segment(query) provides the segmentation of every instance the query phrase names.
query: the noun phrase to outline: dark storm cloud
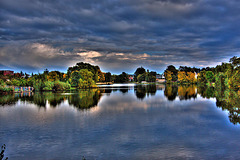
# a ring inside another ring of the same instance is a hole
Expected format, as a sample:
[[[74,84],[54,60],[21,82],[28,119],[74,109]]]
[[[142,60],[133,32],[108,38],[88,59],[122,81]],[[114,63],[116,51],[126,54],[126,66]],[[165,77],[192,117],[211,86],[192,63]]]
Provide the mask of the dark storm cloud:
[[[240,41],[239,37],[240,31],[240,2],[236,0],[227,1],[223,0],[140,0],[102,0],[83,1],[75,0],[71,1],[63,0],[54,1],[40,0],[33,1],[29,0],[2,0],[0,3],[0,50],[1,66],[12,68],[22,68],[35,71],[46,68],[66,70],[67,67],[74,64],[79,61],[84,61],[98,65],[106,71],[119,72],[123,71],[132,72],[141,65],[160,72],[165,69],[167,65],[172,64],[177,66],[182,65],[186,65],[200,67],[207,65],[215,65],[223,61],[228,61],[229,58],[235,55],[239,56]]]

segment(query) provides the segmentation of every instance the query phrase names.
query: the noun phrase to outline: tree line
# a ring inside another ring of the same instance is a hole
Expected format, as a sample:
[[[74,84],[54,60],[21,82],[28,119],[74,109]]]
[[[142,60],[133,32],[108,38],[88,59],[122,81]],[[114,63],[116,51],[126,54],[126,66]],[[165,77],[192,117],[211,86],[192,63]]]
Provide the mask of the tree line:
[[[127,83],[128,82],[140,82],[144,81],[151,82],[156,82],[156,72],[149,72],[149,70],[146,71],[143,67],[137,68],[133,78],[131,80],[130,76],[125,71],[118,75],[113,75],[109,72],[106,73],[102,72],[99,66],[95,66],[88,63],[79,62],[74,66],[68,68],[67,73],[65,73],[58,71],[50,71],[47,69],[42,73],[35,74],[29,75],[23,72],[12,75],[0,75],[0,91],[6,91],[4,92],[14,91],[14,86],[29,86],[33,87],[37,91],[57,91],[77,89],[88,88],[92,88],[97,87],[96,83],[101,82]]]
[[[23,76],[9,75],[6,76],[2,75],[0,77],[0,91],[12,91],[13,89],[14,88],[8,86],[29,86],[34,87],[35,91],[54,91],[69,90],[81,88],[92,88],[97,87],[96,82],[102,79],[103,74],[98,66],[94,66],[90,64],[81,62],[72,67],[69,67],[67,73],[65,73],[58,71],[52,71],[50,72],[46,69],[43,73],[33,74],[31,75],[33,76]]]
[[[211,67],[201,68],[203,69],[193,67],[193,68],[185,66],[181,66],[177,69],[172,65],[168,66],[166,70],[164,72],[165,79],[167,84],[174,83],[187,84],[191,84],[196,83],[200,85],[217,86],[222,88],[223,89],[229,88],[230,89],[236,90],[240,90],[240,57],[233,56],[229,61],[229,63],[223,63],[220,65],[215,66],[217,67]]]
[[[0,91],[12,91],[15,89],[10,86],[29,86],[33,87],[37,91],[47,91],[52,90],[56,91],[61,90],[67,90],[83,88],[92,88],[97,87],[95,83],[102,82],[124,83],[131,82],[156,82],[157,73],[153,71],[149,71],[142,67],[137,68],[133,75],[128,75],[125,71],[118,75],[111,74],[110,72],[105,73],[101,71],[100,67],[92,65],[88,63],[79,62],[74,66],[68,68],[67,73],[65,73],[58,71],[51,71],[51,72],[46,69],[43,73],[33,74],[31,76],[27,74],[20,73],[12,75],[0,75]],[[235,56],[230,59],[229,63],[223,63],[214,67],[198,68],[185,66],[181,66],[177,70],[174,65],[169,65],[164,72],[166,83],[172,83],[189,84],[197,83],[203,85],[216,85],[236,90],[240,90],[240,58]]]

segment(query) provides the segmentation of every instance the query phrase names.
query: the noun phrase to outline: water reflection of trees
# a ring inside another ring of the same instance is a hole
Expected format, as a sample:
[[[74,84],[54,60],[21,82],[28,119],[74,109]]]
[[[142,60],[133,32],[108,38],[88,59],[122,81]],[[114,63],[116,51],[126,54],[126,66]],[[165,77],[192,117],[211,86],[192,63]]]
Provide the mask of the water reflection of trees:
[[[225,91],[224,96],[220,97],[216,97],[217,101],[216,100],[216,105],[221,108],[223,109],[221,110],[227,110],[229,113],[229,120],[234,124],[240,124],[240,94],[239,92],[231,91]]]
[[[180,100],[185,100],[193,98],[194,100],[197,96],[197,94],[201,95],[201,97],[206,98],[216,98],[216,106],[224,110],[229,112],[229,119],[231,123],[236,124],[240,124],[240,92],[238,92],[231,90],[226,90],[220,87],[216,86],[217,87],[198,86],[198,87],[194,85],[186,86],[182,86],[166,85],[164,92],[164,95],[171,101],[175,100],[177,96],[178,96]]]
[[[196,87],[195,85],[185,85],[187,86],[183,85],[179,86],[175,85],[166,85],[164,92],[164,94],[168,99],[168,100],[172,101],[176,99],[177,95],[178,96],[180,100],[185,100],[193,98],[194,100],[197,96]]]
[[[207,86],[202,87],[204,86],[199,86],[197,89],[198,94],[199,94],[204,98],[214,98],[215,96],[215,88],[211,87],[205,87]]]
[[[101,97],[101,93],[100,90],[96,89],[89,89],[87,90],[83,90],[79,91],[79,94],[75,95],[70,95],[68,98],[69,104],[73,105],[74,106],[79,109],[86,109],[96,106]]]
[[[184,100],[191,99],[191,98],[195,99],[197,96],[196,86],[192,85],[188,86],[179,86],[178,89],[178,95],[180,100]]]
[[[12,94],[0,95],[0,105],[3,106],[7,104],[12,105],[16,103],[19,99],[22,101],[33,103],[39,107],[46,107],[47,103],[51,106],[49,107],[55,107],[62,103],[64,100],[68,100],[69,104],[79,109],[87,109],[96,106],[101,96],[100,90],[96,89],[90,89],[86,90],[79,90],[78,92],[63,94],[65,93],[59,93],[45,92],[41,93],[39,92],[33,93],[30,95],[16,94]]]
[[[129,91],[129,88],[100,88],[102,89],[97,89],[81,90],[77,92],[71,93],[58,93],[46,92],[40,93],[38,92],[30,94],[29,93],[23,94],[18,93],[14,94],[0,94],[0,106],[13,105],[19,100],[29,102],[34,104],[40,107],[46,107],[47,103],[51,107],[55,107],[62,103],[64,100],[68,100],[69,104],[79,109],[87,109],[93,107],[97,105],[101,97],[101,93],[106,93],[106,95],[110,95],[113,92],[119,91],[125,94]],[[200,86],[196,87],[195,85],[186,86],[166,85],[165,87],[164,94],[169,101],[174,101],[178,96],[180,100],[195,99],[198,93],[201,97],[206,98],[216,98],[216,105],[220,108],[229,112],[229,120],[234,124],[240,124],[240,92],[237,92],[229,90],[225,90],[221,88],[217,87],[212,87]],[[154,96],[158,88],[159,91],[159,85],[134,85],[134,91],[137,98],[142,100],[147,96]]]
[[[225,111],[228,111],[229,115],[229,119],[231,123],[236,124],[240,124],[240,92],[237,92],[232,90],[226,89],[228,90],[224,90],[220,87],[214,87],[216,88],[210,87],[200,87],[199,90],[199,94],[204,97],[211,98],[215,97],[216,99],[216,106],[220,108]]]
[[[178,87],[174,85],[166,85],[164,92],[164,95],[169,99],[167,100],[172,101],[176,99],[178,90]]]
[[[155,95],[157,90],[156,85],[152,84],[154,85],[138,85],[134,86],[134,91],[136,95],[137,98],[139,99],[143,99],[147,96],[151,95],[151,96]]]
[[[17,98],[14,94],[9,94],[5,93],[7,94],[0,94],[0,106],[11,105],[15,104],[18,100],[18,96]]]

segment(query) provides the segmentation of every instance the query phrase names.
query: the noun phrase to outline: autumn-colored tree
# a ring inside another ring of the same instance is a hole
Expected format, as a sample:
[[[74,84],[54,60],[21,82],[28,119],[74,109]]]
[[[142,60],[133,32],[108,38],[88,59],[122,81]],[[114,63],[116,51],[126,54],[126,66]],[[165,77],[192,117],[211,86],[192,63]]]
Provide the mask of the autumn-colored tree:
[[[237,70],[232,76],[229,80],[228,82],[231,89],[236,90],[240,90],[240,71]]]
[[[94,74],[91,72],[87,70],[89,69],[83,69],[79,71],[79,72],[81,76],[81,78],[79,80],[78,87],[81,88],[87,88],[96,87],[95,83],[93,79]]]
[[[196,81],[195,74],[192,72],[187,72],[187,74],[186,78],[189,83],[195,83]]]
[[[165,78],[165,81],[166,79],[167,83],[170,83],[172,79],[172,74],[174,73],[168,70],[165,70],[164,74]]]
[[[185,71],[179,71],[178,74],[178,79],[180,82],[181,83],[187,82],[185,81],[187,80]]]
[[[86,80],[90,78],[93,79],[93,73],[89,71],[87,70],[89,69],[81,69],[79,72],[81,76],[81,79]]]
[[[68,78],[67,79],[67,74],[63,74],[62,79],[62,80],[66,82]]]
[[[167,66],[167,69],[165,71],[165,72],[168,71],[172,72],[171,77],[172,77],[171,81],[177,81],[178,80],[177,73],[178,75],[178,70],[174,67],[176,66],[171,65]]]
[[[53,81],[51,82],[59,80],[59,76],[55,71],[51,71],[51,73],[50,71],[47,77],[47,80],[49,81]]]
[[[104,82],[105,80],[105,74],[102,72],[101,71],[99,68],[98,73],[98,81],[100,82]]]

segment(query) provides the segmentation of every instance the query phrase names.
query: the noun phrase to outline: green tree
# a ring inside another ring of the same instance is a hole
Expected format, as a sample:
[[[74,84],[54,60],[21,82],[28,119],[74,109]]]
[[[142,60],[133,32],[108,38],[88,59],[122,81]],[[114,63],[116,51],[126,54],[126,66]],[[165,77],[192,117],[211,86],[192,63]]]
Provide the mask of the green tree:
[[[13,79],[11,80],[12,84],[12,85],[16,86],[20,86],[21,83],[20,82],[18,79]]]
[[[73,71],[70,76],[69,81],[72,87],[78,87],[79,79],[82,77],[79,71]]]
[[[145,74],[143,73],[144,74],[139,74],[137,77],[137,81],[140,83],[145,80]]]
[[[111,73],[109,72],[108,71],[105,75],[105,82],[111,82]]]
[[[81,63],[77,63],[75,66],[71,67],[68,68],[68,72],[67,73],[69,77],[73,71],[80,71],[82,69],[86,69],[91,72],[93,73],[93,79],[96,83],[98,80],[98,73],[100,69],[99,66],[94,66],[88,63],[87,63],[79,62]]]
[[[54,86],[54,82],[50,81],[46,81],[44,82],[44,86],[43,90],[52,90]]]
[[[0,81],[0,85],[4,85],[4,82],[1,78]]]
[[[71,87],[69,83],[67,82],[55,81],[54,83],[53,90],[58,91],[69,90]]]
[[[60,78],[56,71],[51,71],[48,75],[47,77],[48,81],[52,81],[53,82],[59,80]]]
[[[156,82],[156,72],[150,71],[152,72],[147,71],[149,72],[146,72],[145,77],[145,81],[150,82]]]
[[[138,81],[137,78],[139,74],[143,74],[147,71],[142,67],[138,67],[140,68],[137,68],[134,74],[134,80],[135,82]]]
[[[206,78],[210,84],[211,83],[214,81],[214,75],[212,71],[207,71],[206,74]]]
[[[201,84],[203,84],[207,83],[206,75],[206,71],[200,71],[200,73],[198,73],[197,82]]]
[[[229,62],[230,62],[235,66],[239,66],[240,64],[240,57],[235,56],[231,58]]]
[[[43,89],[45,86],[43,80],[39,79],[35,79],[33,85],[33,86],[36,92],[37,91],[43,91]]]
[[[79,72],[81,76],[81,78],[79,80],[78,87],[81,88],[87,88],[96,87],[95,83],[93,79],[93,75],[94,76],[92,72],[91,72],[86,69],[83,69],[79,71]]]
[[[124,73],[126,72],[121,72],[123,73],[119,75],[119,81],[120,83],[124,83],[129,82],[128,74]]]

